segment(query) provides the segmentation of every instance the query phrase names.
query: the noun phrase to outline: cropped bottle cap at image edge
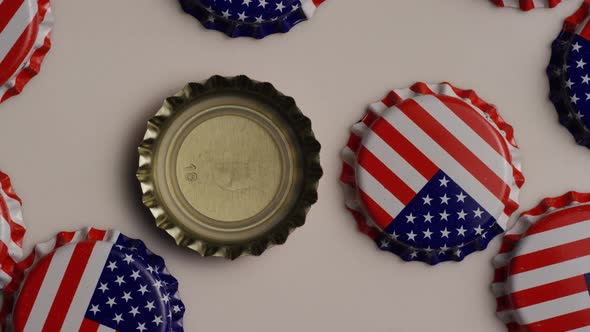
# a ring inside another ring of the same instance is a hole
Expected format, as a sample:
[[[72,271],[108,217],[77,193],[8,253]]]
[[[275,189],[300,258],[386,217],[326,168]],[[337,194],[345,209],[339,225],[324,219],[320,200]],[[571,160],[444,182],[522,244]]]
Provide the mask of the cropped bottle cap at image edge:
[[[26,230],[23,220],[22,201],[15,193],[10,179],[8,175],[0,171],[0,221],[2,225],[0,228],[0,289],[2,289],[12,281],[15,272],[14,270],[15,264],[23,258],[23,240]]]
[[[492,288],[497,304],[497,317],[512,331],[532,332],[537,331],[578,331],[587,330],[590,326],[590,302],[589,298],[590,280],[590,215],[590,194],[586,193],[570,192],[559,197],[547,198],[534,208],[522,214],[513,227],[506,233],[499,254],[492,260],[495,270]]]
[[[182,321],[185,309],[178,295],[178,282],[167,270],[163,259],[149,251],[142,241],[126,237],[118,232],[88,228],[73,232],[62,232],[50,241],[36,245],[35,250],[16,266],[17,276],[3,291],[2,310],[0,314],[3,330],[8,326],[15,332],[44,330],[49,327],[57,331],[100,331],[105,330],[183,332]]]
[[[20,93],[31,79],[38,74],[44,58],[51,46],[50,34],[54,20],[49,0],[5,0],[0,2],[0,89],[0,102]]]
[[[204,27],[222,32],[231,37],[251,37],[260,39],[275,33],[286,33],[294,26],[311,18],[317,7],[325,0],[243,0],[227,1],[205,0],[179,0],[184,11],[198,19]]]
[[[343,166],[341,178],[345,193],[345,205],[353,215],[361,231],[369,235],[381,249],[398,255],[405,260],[414,260],[434,264],[450,260],[459,261],[474,251],[485,249],[492,238],[506,229],[509,217],[518,207],[518,196],[525,179],[521,173],[520,154],[513,138],[513,130],[499,115],[494,107],[481,99],[472,90],[461,90],[447,83],[435,84],[418,83],[407,89],[393,90],[381,101],[371,105],[363,119],[353,126],[347,146],[342,151]]]
[[[590,62],[590,26],[588,23],[590,5],[586,0],[575,13],[566,19],[562,30],[557,38],[552,42],[552,53],[550,63],[547,69],[550,85],[550,97],[559,116],[559,122],[569,130],[578,144],[590,147],[590,65],[586,64]]]
[[[560,4],[564,0],[490,0],[495,4],[500,7],[510,7],[519,8],[524,11],[528,11],[533,9],[542,8],[553,8]]]
[[[314,136],[309,119],[303,115],[291,97],[284,96],[269,83],[261,83],[242,76],[228,78],[215,76],[202,83],[191,83],[175,96],[167,99],[163,106],[149,122],[145,137],[139,148],[140,157],[137,175],[142,187],[144,204],[150,209],[159,227],[167,231],[179,245],[188,247],[205,256],[222,256],[233,259],[246,254],[259,255],[272,245],[284,243],[293,229],[303,225],[308,210],[317,199],[317,188],[322,172],[319,162],[320,145]]]

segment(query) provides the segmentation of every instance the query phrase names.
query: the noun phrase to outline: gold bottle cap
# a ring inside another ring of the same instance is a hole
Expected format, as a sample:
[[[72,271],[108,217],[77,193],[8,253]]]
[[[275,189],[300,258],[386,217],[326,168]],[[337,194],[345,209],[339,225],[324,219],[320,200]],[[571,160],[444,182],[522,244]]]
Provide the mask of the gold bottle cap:
[[[291,97],[284,96],[270,84],[253,81],[245,76],[230,78],[215,76],[201,84],[191,82],[179,93],[165,100],[164,105],[150,121],[144,139],[139,148],[139,169],[137,173],[143,192],[143,201],[155,217],[157,225],[173,236],[179,245],[189,247],[204,256],[222,256],[233,259],[246,254],[259,255],[272,245],[284,243],[290,232],[304,223],[306,214],[312,204],[316,202],[318,181],[322,175],[319,159],[320,145],[313,133],[310,120],[302,114]]]

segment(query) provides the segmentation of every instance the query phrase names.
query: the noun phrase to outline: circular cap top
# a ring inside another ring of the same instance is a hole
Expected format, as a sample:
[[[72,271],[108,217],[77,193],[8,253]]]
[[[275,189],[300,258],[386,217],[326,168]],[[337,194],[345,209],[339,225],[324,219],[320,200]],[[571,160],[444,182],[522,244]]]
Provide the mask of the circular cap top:
[[[90,235],[78,242],[73,232],[72,242],[64,243],[43,257],[39,257],[28,273],[16,301],[13,313],[14,331],[40,331],[49,327],[62,331],[80,331],[101,330],[105,328],[123,332],[130,331],[183,331],[181,321],[184,310],[184,306],[177,296],[177,281],[169,275],[161,258],[148,252],[142,242],[130,239],[115,232],[108,233],[96,230],[89,230]],[[104,240],[95,240],[101,234]]]
[[[227,1],[205,0],[179,0],[185,11],[198,19],[206,28],[218,30],[231,37],[244,37],[262,38],[270,34],[287,32],[295,25],[312,17],[315,10],[324,0],[241,0]]]
[[[410,259],[419,259],[420,254],[424,255],[423,259],[431,263],[440,261],[432,259],[434,255],[455,255],[454,259],[460,259],[475,248],[480,248],[505,228],[510,215],[517,207],[518,188],[524,180],[514,159],[516,148],[497,124],[506,125],[496,119],[495,111],[486,113],[477,106],[490,106],[459,95],[447,84],[429,86],[421,83],[408,90],[393,91],[383,102],[372,105],[369,115],[363,120],[362,140],[356,150],[355,177],[356,190],[368,224],[373,225],[383,237],[381,247],[389,249]]]
[[[590,208],[589,194],[569,193],[560,197],[547,199],[536,208],[523,214],[513,229],[507,233],[501,253],[494,260],[497,269],[494,287],[498,301],[498,315],[505,323],[519,327],[518,331],[567,331],[590,327],[590,301],[589,297],[590,281]]]
[[[0,19],[0,101],[20,92],[28,80],[38,73],[39,67],[49,48],[49,35],[52,25],[53,19],[49,5],[49,0],[5,0],[0,3],[0,11],[3,15]]]
[[[146,205],[151,208],[160,226],[165,229],[178,228],[172,234],[180,244],[189,246],[204,255],[223,255],[232,258],[252,250],[248,247],[257,242],[253,250],[264,250],[278,231],[286,236],[293,224],[302,223],[306,209],[314,201],[318,175],[316,171],[319,145],[313,137],[309,122],[302,115],[291,98],[280,95],[269,85],[252,81],[244,77],[229,79],[217,77],[200,86],[196,84],[189,85],[173,104],[170,100],[151,122],[144,142],[140,148],[142,156],[138,177],[143,184]],[[299,124],[304,127],[295,129]]]

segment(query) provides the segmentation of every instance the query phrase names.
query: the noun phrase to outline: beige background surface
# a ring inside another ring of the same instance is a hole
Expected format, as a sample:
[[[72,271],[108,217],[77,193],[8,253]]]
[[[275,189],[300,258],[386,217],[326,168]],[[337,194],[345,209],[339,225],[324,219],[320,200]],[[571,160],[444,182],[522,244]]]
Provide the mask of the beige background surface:
[[[555,9],[524,13],[511,9],[497,9],[485,0],[330,0],[321,7],[314,18],[285,35],[275,35],[261,41],[247,39],[231,40],[219,33],[203,29],[193,18],[182,13],[175,0],[112,0],[92,1],[52,0],[56,19],[52,48],[39,75],[27,87],[23,94],[0,105],[0,168],[11,176],[16,190],[25,202],[26,248],[50,238],[56,232],[90,225],[118,228],[127,235],[144,239],[150,248],[166,258],[169,268],[181,283],[181,295],[188,309],[185,321],[186,331],[234,331],[261,332],[338,331],[405,332],[422,331],[485,332],[505,330],[494,316],[495,302],[488,288],[493,275],[490,260],[501,244],[497,237],[486,251],[472,255],[460,264],[448,263],[432,268],[422,264],[402,263],[397,257],[379,251],[368,238],[357,232],[351,216],[343,209],[342,193],[337,181],[340,170],[339,150],[346,142],[349,126],[361,116],[366,105],[383,97],[388,89],[407,86],[416,81],[449,81],[461,87],[475,89],[486,100],[496,104],[504,117],[516,128],[516,137],[522,149],[526,183],[520,199],[524,208],[530,208],[546,195],[558,195],[570,189],[590,192],[590,150],[575,145],[569,133],[557,123],[557,116],[547,98],[548,86],[544,71],[550,56],[550,43],[559,32],[563,19],[577,9],[581,0],[569,0]],[[283,92],[294,97],[303,111],[313,120],[314,129],[323,146],[321,155],[326,174],[321,183],[319,203],[312,209],[307,224],[292,235],[286,245],[272,249],[260,258],[243,258],[233,262],[201,258],[187,250],[176,247],[171,239],[156,229],[141,206],[134,174],[137,159],[136,147],[144,132],[145,124],[165,98],[183,87],[186,82],[203,80],[214,74],[232,75],[243,73],[272,83]]]

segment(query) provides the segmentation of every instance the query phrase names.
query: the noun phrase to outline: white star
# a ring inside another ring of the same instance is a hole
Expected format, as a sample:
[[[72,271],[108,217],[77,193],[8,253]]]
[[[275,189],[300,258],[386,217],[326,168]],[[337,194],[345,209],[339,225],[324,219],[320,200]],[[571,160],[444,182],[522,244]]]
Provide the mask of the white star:
[[[586,101],[590,100],[590,93],[585,93],[586,97]]]
[[[143,293],[142,294],[143,296],[146,292],[150,292],[147,289],[147,285],[141,285],[138,291],[139,292]]]
[[[464,201],[467,196],[465,195],[464,194],[462,191],[460,195],[456,195],[457,197],[457,202],[464,202]]]
[[[243,5],[249,6],[249,4],[253,1],[251,0],[243,0],[242,6]]]
[[[214,16],[210,16],[207,18],[207,22],[213,23],[214,21],[215,23],[215,18]]]
[[[467,215],[468,214],[463,211],[465,210],[461,210],[461,211],[457,213],[458,215],[459,220],[465,220],[465,218]]]
[[[461,236],[465,236],[465,234],[467,230],[462,226],[461,227],[457,229],[458,235]]]
[[[477,235],[481,235],[483,233],[484,229],[480,227],[482,226],[481,225],[477,225],[479,226],[475,228],[474,229]]]
[[[125,258],[122,260],[124,261],[128,264],[132,263],[133,262],[134,262],[133,256],[128,254],[125,254]]]
[[[131,294],[131,292],[127,293],[128,292],[124,292],[124,296],[122,297],[121,298],[125,300],[127,302],[132,299]]]
[[[257,17],[256,16],[255,21],[257,23],[262,23],[263,21],[263,16],[261,15]]]
[[[433,223],[432,222],[432,220],[433,216],[428,212],[425,216],[424,214],[425,222]]]
[[[590,75],[589,77],[587,73],[586,75],[581,77],[582,79],[582,83],[585,84],[590,84]]]
[[[117,276],[117,280],[116,278],[115,283],[116,283],[120,286],[124,283],[125,283],[123,276]]]
[[[102,291],[104,293],[110,289],[107,287],[107,283],[100,283],[101,285],[98,289]]]
[[[162,323],[163,323],[161,316],[154,316],[154,320],[152,322],[158,326]]]
[[[397,241],[399,236],[400,235],[397,235],[395,231],[391,234],[391,236],[392,238]]]
[[[418,252],[414,250],[414,252],[413,250],[410,254],[410,258],[416,258],[418,256]]]
[[[122,318],[122,314],[115,314],[115,318],[114,316],[113,321],[116,321],[117,325],[118,324],[125,319]]]
[[[450,233],[446,227],[445,229],[441,231],[442,235],[440,236],[443,238],[449,238]]]
[[[107,302],[105,303],[111,308],[118,303],[115,302],[115,298],[111,298],[109,297]]]
[[[578,100],[579,102],[580,98],[579,99],[575,93],[574,95],[570,97],[570,101],[574,104],[578,103],[577,102]]]
[[[424,249],[427,253],[429,253],[433,251],[433,250],[429,245],[428,247]]]
[[[140,273],[137,269],[137,271],[133,271],[132,276],[131,274],[130,278],[133,278],[135,282],[138,278],[142,277],[140,275]]]
[[[439,179],[440,185],[441,186],[447,187],[447,185],[449,181],[446,177],[441,178],[443,179]]]
[[[282,14],[283,10],[287,7],[283,5],[283,2],[278,2],[280,3],[277,3],[275,11],[276,10],[277,10],[281,12]]]
[[[154,301],[148,301],[145,307],[144,308],[149,309],[147,310],[151,312],[151,310],[155,309]]]
[[[480,218],[482,217],[483,211],[478,207],[477,209],[473,211],[475,215],[475,217]]]
[[[109,265],[106,267],[112,271],[110,272],[113,272],[115,268],[116,270],[117,268],[116,262],[112,261],[114,262],[109,262]]]
[[[565,84],[566,84],[566,87],[571,89],[571,88],[574,84],[573,80],[572,82],[571,79],[568,79]]]
[[[578,51],[580,50],[582,46],[578,44],[580,43],[577,42],[576,43],[572,45],[573,52],[574,51],[580,52]]]
[[[99,306],[100,305],[91,305],[92,308],[88,311],[94,312],[93,313],[95,316],[99,311],[100,313]]]
[[[428,194],[426,197],[422,198],[424,202],[423,204],[427,205],[431,205],[431,203],[432,199],[431,199]]]
[[[169,296],[169,294],[164,294],[163,298],[162,296],[162,300],[164,303],[168,303],[170,299]]]
[[[563,69],[566,73],[567,71],[568,70],[570,66],[568,64],[564,64]]]
[[[120,250],[126,249],[125,248],[125,246],[121,245],[115,245],[115,247],[119,249]]]
[[[294,4],[296,5],[292,5],[292,10],[291,10],[292,12],[298,10],[300,6],[298,5],[300,4]]]
[[[229,19],[231,15],[229,10],[224,11],[222,12],[222,16],[226,19]]]
[[[584,117],[584,113],[583,115],[580,111],[577,111],[575,115],[576,118],[578,119],[582,119]]]
[[[151,273],[157,272],[157,269],[153,268],[152,266],[148,264],[148,268],[147,266],[146,270]]]
[[[266,0],[259,0],[259,5],[257,6],[265,8],[268,3]]]
[[[460,249],[457,249],[454,254],[455,256],[460,257],[462,252]]]
[[[580,61],[576,61],[577,67],[575,68],[579,68],[583,69],[586,64],[583,60],[583,59],[578,60]]]
[[[153,285],[155,287],[158,289],[160,289],[161,286],[162,288],[162,282],[160,280],[156,280]]]
[[[145,323],[138,323],[138,327],[136,329],[140,331],[141,332],[145,331],[146,330],[148,329],[145,327]]]
[[[423,231],[425,240],[426,238],[431,239],[431,234],[432,236],[433,232],[431,232],[429,228],[425,231]]]
[[[384,239],[383,239],[380,244],[380,248],[388,248],[390,244],[390,242],[388,240]]]
[[[415,237],[418,235],[412,232],[414,231],[412,229],[411,232],[406,234],[408,236],[408,240],[411,241],[415,241]]]
[[[414,214],[409,214],[411,215],[406,216],[407,220],[407,223],[414,223],[414,221],[416,217],[414,216],[412,215]]]
[[[174,305],[173,307],[173,311],[176,313],[180,312],[181,310],[180,306],[178,305]]]
[[[450,214],[449,215],[445,209],[442,214],[441,212],[440,215],[439,213],[441,220],[449,221],[448,220],[448,216],[449,218]]]
[[[444,196],[440,197],[441,201],[441,204],[446,204],[447,206],[450,199],[446,194]]]
[[[241,12],[243,13],[238,13],[238,20],[243,22],[244,21],[249,17],[246,14],[245,16],[245,12]]]
[[[139,309],[138,311],[139,307],[135,307],[131,306],[131,312],[130,310],[129,314],[132,314],[134,318],[137,314],[140,314]]]
[[[449,248],[446,244],[442,246],[439,251],[439,254],[445,254],[446,252]]]

